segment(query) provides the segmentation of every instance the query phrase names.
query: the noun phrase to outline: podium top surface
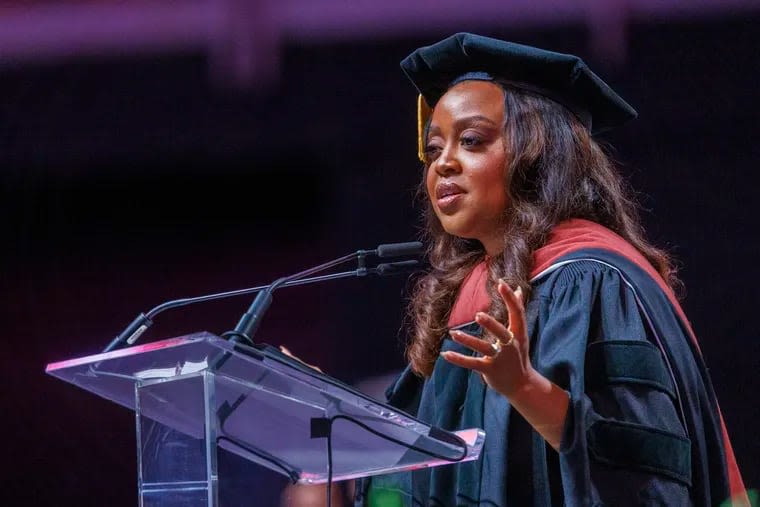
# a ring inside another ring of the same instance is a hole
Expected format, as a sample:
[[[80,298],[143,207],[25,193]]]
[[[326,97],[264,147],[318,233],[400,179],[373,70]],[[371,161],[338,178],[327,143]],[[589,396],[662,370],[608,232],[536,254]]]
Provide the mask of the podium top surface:
[[[331,479],[339,480],[394,471],[447,464],[477,459],[485,437],[484,431],[476,428],[450,432],[435,428],[389,405],[378,401],[342,382],[318,371],[268,345],[253,347],[232,343],[206,331],[99,354],[47,364],[46,373],[190,435],[202,438],[208,410],[216,416],[219,446],[301,482],[318,483],[327,480],[326,444],[330,442],[332,458]],[[328,424],[331,439],[312,437],[314,421]]]

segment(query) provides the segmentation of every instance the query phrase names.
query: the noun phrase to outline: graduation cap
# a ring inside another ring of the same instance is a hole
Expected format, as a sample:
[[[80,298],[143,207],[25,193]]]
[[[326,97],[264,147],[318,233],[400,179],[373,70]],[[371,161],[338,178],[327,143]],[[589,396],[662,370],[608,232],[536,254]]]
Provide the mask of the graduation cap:
[[[434,44],[417,49],[401,61],[401,68],[418,90],[418,145],[420,159],[423,160],[424,142],[424,129],[432,108],[446,91],[455,83],[470,79],[504,82],[546,97],[565,106],[594,134],[608,130],[636,117],[638,113],[588,67],[582,59],[576,56],[552,51],[463,32],[455,34]]]

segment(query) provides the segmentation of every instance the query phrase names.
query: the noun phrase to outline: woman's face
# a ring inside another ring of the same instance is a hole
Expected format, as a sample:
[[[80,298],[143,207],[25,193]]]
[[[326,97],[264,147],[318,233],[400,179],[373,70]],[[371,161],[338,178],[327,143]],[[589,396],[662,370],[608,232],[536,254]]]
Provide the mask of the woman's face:
[[[426,146],[426,154],[429,165],[426,176],[426,186],[433,208],[445,231],[457,237],[480,240],[489,256],[500,253],[504,247],[504,213],[509,201],[506,190],[508,157],[503,133],[505,112],[503,90],[499,85],[486,81],[463,81],[450,88],[437,103],[433,111]]]

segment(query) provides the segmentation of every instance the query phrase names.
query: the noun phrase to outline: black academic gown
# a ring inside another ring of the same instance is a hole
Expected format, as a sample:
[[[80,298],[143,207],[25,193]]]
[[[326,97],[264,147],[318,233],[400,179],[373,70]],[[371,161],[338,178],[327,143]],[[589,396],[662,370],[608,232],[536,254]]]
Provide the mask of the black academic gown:
[[[356,506],[370,507],[413,506],[602,506],[654,505],[673,506],[717,506],[729,497],[729,482],[718,406],[704,365],[686,324],[656,281],[642,268],[620,254],[600,249],[581,249],[557,259],[553,267],[534,279],[532,295],[526,309],[532,364],[543,375],[567,391],[571,399],[559,453],[554,450],[511,407],[507,399],[484,385],[477,374],[438,359],[431,377],[423,380],[407,369],[388,391],[388,402],[430,424],[450,431],[475,427],[485,429],[486,440],[479,460],[363,479],[357,485]],[[441,348],[470,353],[447,336]],[[478,335],[478,324],[471,323],[462,327]]]

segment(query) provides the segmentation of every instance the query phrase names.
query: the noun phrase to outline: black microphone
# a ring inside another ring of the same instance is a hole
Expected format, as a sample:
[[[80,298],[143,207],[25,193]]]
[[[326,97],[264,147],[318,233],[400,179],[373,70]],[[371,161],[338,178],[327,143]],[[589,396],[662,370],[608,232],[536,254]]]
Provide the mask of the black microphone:
[[[279,278],[258,294],[246,312],[241,318],[234,329],[221,335],[232,340],[243,339],[250,345],[254,345],[253,338],[260,324],[263,315],[271,305],[273,291],[289,282],[300,279],[315,273],[354,259],[358,260],[358,270],[366,269],[365,260],[366,255],[376,255],[381,258],[406,256],[419,254],[422,250],[423,246],[421,242],[409,242],[379,245],[375,250],[359,250],[353,253],[289,276]],[[383,272],[377,271],[378,274],[383,274],[389,268],[385,268]]]
[[[421,242],[407,242],[405,243],[396,243],[379,245],[374,252],[381,258],[392,257],[397,257],[417,255],[421,253],[423,246]]]
[[[409,260],[397,262],[379,264],[375,268],[371,268],[369,272],[383,276],[388,276],[416,271],[420,265],[419,261],[415,260]]]
[[[354,253],[289,277],[293,279],[280,283],[278,287],[287,287],[349,277],[358,277],[374,274],[381,276],[388,276],[413,271],[419,266],[419,261],[411,260],[379,264],[372,268],[367,268],[364,264],[364,258],[368,255],[376,255],[383,258],[419,254],[422,249],[422,244],[417,242],[378,245],[378,249],[370,250],[360,250]],[[272,287],[272,284],[194,297],[172,300],[158,305],[147,312],[141,313],[117,336],[108,345],[102,353],[110,352],[122,346],[134,344],[139,338],[153,323],[153,318],[160,313],[169,309],[207,301],[261,292]],[[308,274],[329,268],[355,258],[359,259],[359,267],[354,270],[307,278]],[[271,303],[271,290],[268,297]],[[295,278],[298,274],[302,277]]]

